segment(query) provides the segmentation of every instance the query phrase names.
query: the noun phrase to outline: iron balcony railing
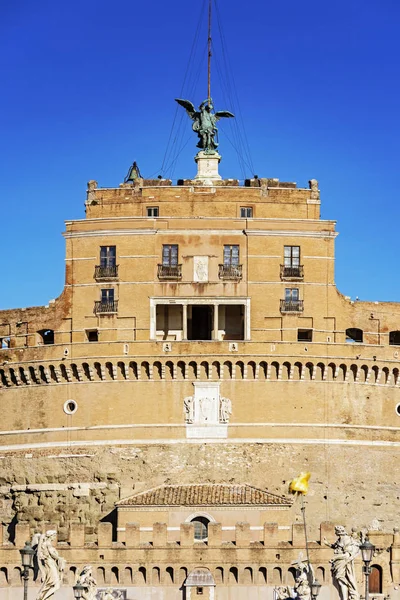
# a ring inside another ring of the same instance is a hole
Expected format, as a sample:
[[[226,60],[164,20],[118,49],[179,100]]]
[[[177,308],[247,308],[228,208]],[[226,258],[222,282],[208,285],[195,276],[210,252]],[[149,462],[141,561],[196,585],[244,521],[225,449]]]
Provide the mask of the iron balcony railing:
[[[280,273],[281,279],[286,279],[299,280],[304,278],[304,270],[303,265],[295,266],[296,267],[290,266],[281,265],[280,268]]]
[[[280,301],[280,310],[282,313],[285,312],[302,312],[303,310],[303,300],[286,300],[284,299]]]
[[[117,313],[118,311],[118,300],[100,301],[102,300],[98,301],[95,301],[94,312],[96,314],[104,314]]]
[[[95,273],[94,277],[96,280],[117,279],[118,277],[118,265],[108,266],[95,265]]]
[[[237,281],[242,279],[242,265],[231,265],[219,264],[219,278],[223,280],[233,280]]]
[[[182,264],[172,265],[168,265],[158,264],[158,278],[161,280],[180,280],[182,277]]]

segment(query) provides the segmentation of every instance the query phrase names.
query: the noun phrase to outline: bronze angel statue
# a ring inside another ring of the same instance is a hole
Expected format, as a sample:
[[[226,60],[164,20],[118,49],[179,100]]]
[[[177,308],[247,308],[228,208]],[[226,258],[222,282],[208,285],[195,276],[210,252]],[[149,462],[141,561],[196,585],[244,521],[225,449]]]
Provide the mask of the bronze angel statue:
[[[213,104],[211,99],[207,99],[200,104],[198,112],[196,111],[194,106],[190,101],[181,99],[176,99],[177,103],[185,108],[187,113],[193,122],[192,129],[197,133],[199,140],[197,147],[201,149],[206,153],[211,154],[215,152],[218,144],[215,138],[218,130],[217,129],[216,124],[220,119],[225,117],[227,118],[234,117],[234,114],[228,111],[220,111],[213,113]]]

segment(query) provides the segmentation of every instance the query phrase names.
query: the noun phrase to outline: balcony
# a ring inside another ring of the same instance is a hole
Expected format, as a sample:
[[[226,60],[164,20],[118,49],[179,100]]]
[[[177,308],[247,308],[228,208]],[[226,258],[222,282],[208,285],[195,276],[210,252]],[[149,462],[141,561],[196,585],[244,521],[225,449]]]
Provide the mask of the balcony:
[[[221,280],[232,281],[240,281],[242,278],[242,265],[229,265],[219,264],[219,277]]]
[[[118,265],[109,266],[105,266],[95,265],[95,271],[94,278],[97,280],[114,280],[118,278]]]
[[[280,276],[282,280],[293,280],[291,281],[300,280],[304,280],[304,270],[303,265],[295,266],[290,266],[280,265]]]
[[[117,313],[118,311],[118,300],[100,301],[95,301],[94,310],[95,315],[102,314],[110,314]]]
[[[283,313],[294,313],[303,312],[303,300],[287,300],[283,299],[285,300],[280,300],[280,312]]]
[[[158,264],[158,271],[157,275],[159,280],[167,281],[170,280],[182,280],[182,264],[172,265],[168,265]]]

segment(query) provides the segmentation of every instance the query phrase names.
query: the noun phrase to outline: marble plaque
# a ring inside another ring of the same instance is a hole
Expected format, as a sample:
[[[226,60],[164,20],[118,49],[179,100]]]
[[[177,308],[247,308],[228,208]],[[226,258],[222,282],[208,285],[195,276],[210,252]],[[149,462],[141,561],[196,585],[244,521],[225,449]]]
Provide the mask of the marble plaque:
[[[194,270],[193,279],[194,282],[208,282],[208,256],[194,256],[193,259]]]

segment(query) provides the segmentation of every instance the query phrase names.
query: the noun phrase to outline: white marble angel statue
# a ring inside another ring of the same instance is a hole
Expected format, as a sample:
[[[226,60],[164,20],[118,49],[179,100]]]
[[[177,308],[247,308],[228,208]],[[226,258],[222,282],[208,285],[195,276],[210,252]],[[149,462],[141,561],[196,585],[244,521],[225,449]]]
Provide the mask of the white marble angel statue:
[[[41,576],[42,583],[37,596],[37,600],[47,600],[53,596],[57,590],[61,588],[63,574],[65,567],[65,563],[64,559],[60,557],[57,551],[52,544],[56,536],[56,531],[50,530],[39,536],[36,551],[37,561]]]
[[[295,579],[295,583],[293,589],[295,597],[299,600],[311,600],[311,584],[314,580],[314,573],[311,565],[308,561],[303,559],[303,554],[301,551],[299,554],[298,560],[291,563],[296,567]]]
[[[93,600],[96,598],[97,590],[97,583],[93,576],[92,569],[92,565],[87,565],[83,567],[83,568],[77,579],[76,583],[86,588],[82,596],[83,600]]]
[[[332,545],[324,538],[324,544],[330,547],[334,550],[334,555],[330,562],[333,581],[334,585],[339,593],[340,600],[359,600],[359,593],[358,593],[354,562],[356,557],[360,550],[360,543],[353,537],[348,534],[343,526],[335,526],[335,533],[338,539]]]

